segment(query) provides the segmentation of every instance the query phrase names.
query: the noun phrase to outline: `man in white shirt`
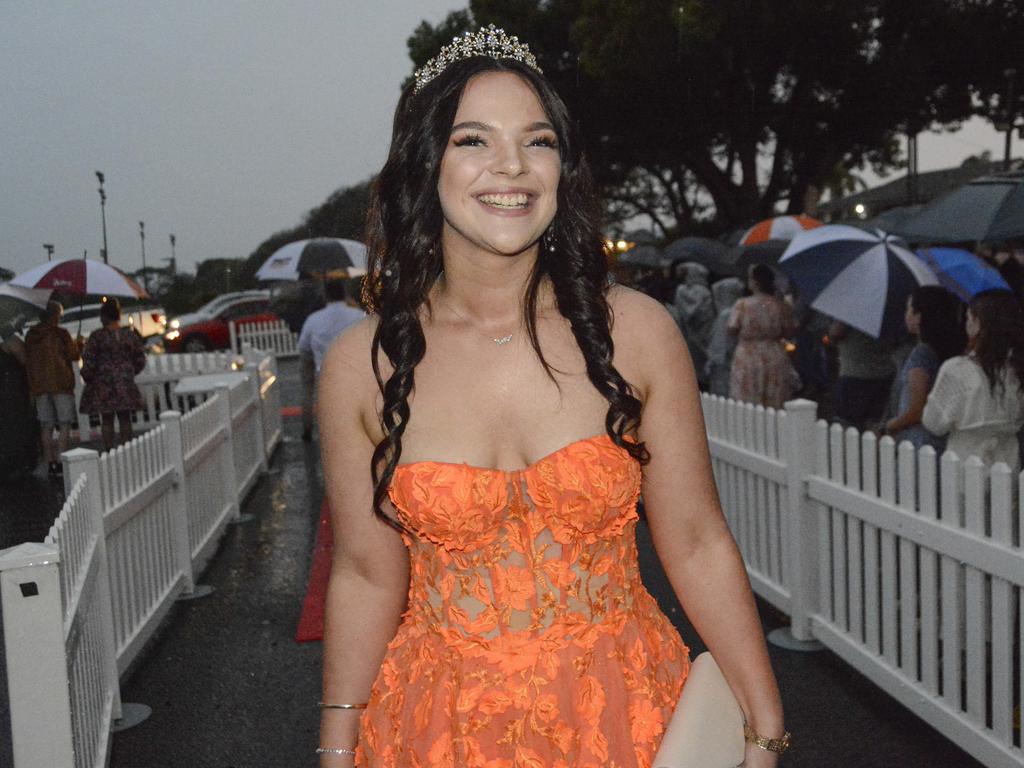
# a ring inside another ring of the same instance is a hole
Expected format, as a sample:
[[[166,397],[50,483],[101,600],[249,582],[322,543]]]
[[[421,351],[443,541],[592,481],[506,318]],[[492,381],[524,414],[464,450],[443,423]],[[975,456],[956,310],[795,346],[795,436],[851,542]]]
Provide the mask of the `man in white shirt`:
[[[303,392],[303,439],[308,441],[312,437],[315,383],[324,355],[337,336],[346,328],[364,318],[365,312],[349,304],[348,280],[335,279],[326,281],[324,285],[327,306],[309,315],[302,326],[298,341]]]

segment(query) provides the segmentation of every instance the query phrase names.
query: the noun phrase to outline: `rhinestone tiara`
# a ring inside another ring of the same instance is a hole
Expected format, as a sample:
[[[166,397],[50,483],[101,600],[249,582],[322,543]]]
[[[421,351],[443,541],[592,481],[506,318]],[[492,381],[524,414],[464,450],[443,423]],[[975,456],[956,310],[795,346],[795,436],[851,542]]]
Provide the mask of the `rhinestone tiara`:
[[[477,56],[486,56],[496,59],[512,59],[522,63],[539,73],[543,73],[527,44],[520,42],[517,36],[510,36],[502,29],[490,24],[474,33],[466,32],[460,37],[456,36],[451,43],[442,47],[439,53],[414,73],[415,83],[414,92],[418,93],[424,86],[439,75],[451,64],[457,61]]]

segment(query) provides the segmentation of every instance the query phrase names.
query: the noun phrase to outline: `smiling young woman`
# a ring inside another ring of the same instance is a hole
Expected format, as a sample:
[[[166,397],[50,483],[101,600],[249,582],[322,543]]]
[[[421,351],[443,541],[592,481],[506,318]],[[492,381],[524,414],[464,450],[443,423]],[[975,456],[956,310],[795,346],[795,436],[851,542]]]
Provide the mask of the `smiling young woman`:
[[[649,767],[689,669],[687,648],[640,582],[634,534],[641,490],[657,551],[687,614],[717,658],[754,732],[773,738],[783,734],[781,706],[742,561],[722,516],[712,478],[694,373],[677,326],[661,305],[633,291],[609,287],[590,178],[568,113],[523,44],[491,28],[455,42],[421,70],[398,104],[389,159],[377,179],[368,221],[370,319],[343,334],[324,359],[320,385],[322,451],[336,545],[326,607],[321,765],[328,766]],[[775,766],[777,755],[751,743],[745,766]]]

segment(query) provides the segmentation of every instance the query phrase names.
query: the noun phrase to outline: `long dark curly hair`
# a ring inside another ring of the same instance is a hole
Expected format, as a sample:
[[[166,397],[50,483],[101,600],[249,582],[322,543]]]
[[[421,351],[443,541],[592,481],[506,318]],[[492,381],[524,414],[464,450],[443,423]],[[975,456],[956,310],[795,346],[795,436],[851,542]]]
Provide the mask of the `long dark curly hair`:
[[[639,426],[642,406],[634,391],[613,365],[612,316],[606,299],[607,271],[593,184],[566,106],[544,77],[515,60],[474,57],[453,63],[415,94],[412,84],[403,92],[396,110],[389,156],[372,189],[367,222],[368,275],[364,285],[364,302],[379,319],[372,344],[372,365],[383,399],[380,417],[384,435],[372,456],[375,514],[395,524],[381,509],[402,451],[402,438],[410,417],[409,396],[414,390],[415,368],[425,355],[426,344],[420,316],[443,269],[440,241],[444,218],[437,190],[441,164],[463,90],[473,76],[487,72],[512,72],[532,85],[557,137],[561,164],[556,215],[544,238],[549,247],[541,247],[524,296],[524,315],[530,343],[550,376],[555,379],[540,347],[536,331],[537,296],[545,278],[551,282],[558,311],[569,320],[576,341],[584,357],[588,378],[609,403],[605,427],[611,439],[642,463],[650,458],[643,443],[625,438]],[[385,381],[379,366],[382,351],[393,369]]]
[[[969,312],[978,320],[979,331],[971,343],[971,351],[987,377],[994,396],[1005,387],[1004,372],[1008,370],[1016,376],[1019,385],[1024,389],[1024,312],[1018,300],[1011,292],[1003,290],[989,290],[976,295],[968,305]]]
[[[913,311],[920,314],[919,337],[921,342],[930,346],[935,353],[940,364],[951,357],[962,354],[966,345],[966,337],[961,319],[962,313],[962,304],[956,296],[941,286],[927,285],[918,287],[912,292],[910,301]]]

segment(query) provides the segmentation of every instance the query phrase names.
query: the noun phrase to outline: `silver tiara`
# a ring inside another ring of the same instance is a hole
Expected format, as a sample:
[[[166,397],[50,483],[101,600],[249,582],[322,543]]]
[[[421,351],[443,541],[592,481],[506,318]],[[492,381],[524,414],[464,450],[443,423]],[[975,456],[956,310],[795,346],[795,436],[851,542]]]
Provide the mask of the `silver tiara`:
[[[486,56],[497,59],[512,59],[522,63],[539,73],[543,73],[529,47],[515,36],[510,36],[502,29],[490,24],[474,33],[466,32],[460,37],[455,37],[450,44],[442,47],[439,53],[414,73],[415,83],[414,92],[418,93],[424,86],[439,75],[451,64],[457,61],[477,56]]]

